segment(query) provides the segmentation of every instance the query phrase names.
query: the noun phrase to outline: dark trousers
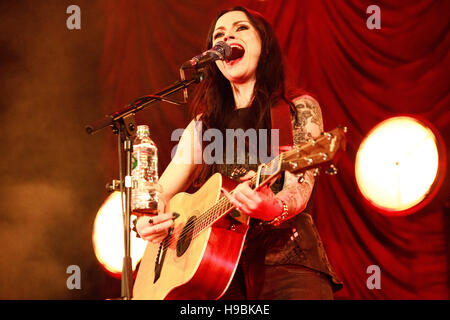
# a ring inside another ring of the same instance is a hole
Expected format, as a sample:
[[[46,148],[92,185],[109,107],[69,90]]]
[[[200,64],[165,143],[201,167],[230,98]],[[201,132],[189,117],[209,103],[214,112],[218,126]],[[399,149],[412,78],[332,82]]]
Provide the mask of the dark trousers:
[[[294,265],[265,265],[258,269],[260,274],[255,277],[245,268],[239,265],[232,281],[226,293],[222,296],[221,300],[333,300],[333,292],[329,276],[317,271],[302,266]]]

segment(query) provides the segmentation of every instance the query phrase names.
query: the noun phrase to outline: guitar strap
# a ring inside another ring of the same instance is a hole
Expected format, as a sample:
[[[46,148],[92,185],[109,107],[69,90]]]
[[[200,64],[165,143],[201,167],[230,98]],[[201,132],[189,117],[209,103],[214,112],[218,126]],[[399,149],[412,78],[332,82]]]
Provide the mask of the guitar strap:
[[[292,149],[293,145],[293,134],[291,118],[290,108],[288,103],[284,99],[280,99],[276,105],[270,109],[271,113],[271,121],[272,129],[279,129],[279,151],[271,154],[278,154],[288,150]],[[276,151],[275,149],[271,151]],[[273,142],[271,145],[273,146]]]

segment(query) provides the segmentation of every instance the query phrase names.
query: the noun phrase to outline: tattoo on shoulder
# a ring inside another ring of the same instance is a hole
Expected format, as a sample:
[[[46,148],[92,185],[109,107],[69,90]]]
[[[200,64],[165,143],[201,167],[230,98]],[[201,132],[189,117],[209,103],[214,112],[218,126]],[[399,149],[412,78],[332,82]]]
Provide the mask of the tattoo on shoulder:
[[[311,123],[317,125],[322,133],[323,129],[323,123],[322,116],[319,104],[314,100],[310,98],[305,97],[296,101],[296,107],[297,115],[293,122],[294,144],[302,143],[313,138],[312,134],[306,130],[306,126]]]

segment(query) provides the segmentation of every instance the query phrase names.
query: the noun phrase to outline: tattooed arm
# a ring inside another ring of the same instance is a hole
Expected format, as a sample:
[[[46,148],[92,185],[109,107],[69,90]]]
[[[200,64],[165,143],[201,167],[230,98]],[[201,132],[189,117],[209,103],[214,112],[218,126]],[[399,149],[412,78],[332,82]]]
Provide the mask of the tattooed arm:
[[[317,101],[309,96],[305,95],[293,100],[296,107],[296,115],[292,122],[294,140],[294,144],[298,144],[306,142],[311,139],[318,137],[323,131],[323,123],[321,110]],[[303,182],[298,182],[300,175],[296,175],[289,172],[285,172],[285,180],[283,188],[275,197],[282,200],[288,205],[288,215],[286,219],[288,219],[303,211],[306,207],[310,197],[314,184],[314,177],[311,170],[305,172]]]

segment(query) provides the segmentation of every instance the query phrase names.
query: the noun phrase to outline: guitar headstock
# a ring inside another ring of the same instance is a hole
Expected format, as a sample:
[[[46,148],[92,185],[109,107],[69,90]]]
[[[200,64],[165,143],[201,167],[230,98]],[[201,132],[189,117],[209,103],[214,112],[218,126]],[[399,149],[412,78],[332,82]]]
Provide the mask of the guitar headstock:
[[[345,150],[345,134],[347,130],[346,127],[338,127],[333,130],[328,132],[325,132],[319,137],[302,144],[294,146],[292,149],[281,154],[281,170],[296,173],[305,171],[309,169],[321,167],[331,162],[339,150]],[[331,174],[336,171],[330,170]],[[334,166],[331,167],[335,170]]]
[[[258,188],[266,184],[270,184],[277,178],[282,171],[288,171],[294,173],[300,173],[313,168],[320,169],[318,168],[331,162],[334,158],[337,152],[345,149],[345,139],[346,127],[338,127],[330,132],[323,133],[320,137],[302,144],[294,146],[291,150],[284,152],[280,154],[267,164],[263,164],[258,167],[258,171],[252,180],[252,187]],[[337,174],[337,169],[332,165],[327,169],[326,173],[331,174]]]

